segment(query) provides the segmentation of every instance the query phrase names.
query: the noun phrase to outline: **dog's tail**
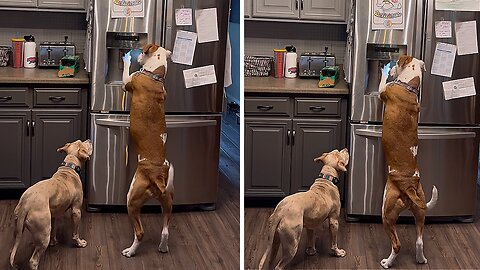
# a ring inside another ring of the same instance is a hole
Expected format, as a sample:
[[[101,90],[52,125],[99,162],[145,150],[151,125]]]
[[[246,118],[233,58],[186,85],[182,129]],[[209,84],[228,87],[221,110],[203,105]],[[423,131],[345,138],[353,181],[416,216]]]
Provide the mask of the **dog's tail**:
[[[419,197],[416,191],[413,187],[409,187],[405,192],[412,202],[420,208],[422,209],[426,209],[426,205],[424,201]]]
[[[25,209],[21,210],[23,208],[19,205],[21,205],[21,200],[15,209],[14,214],[14,218],[16,226],[14,232],[15,242],[10,255],[10,264],[13,268],[17,268],[14,261],[16,252],[20,243],[24,228],[24,224],[27,214],[28,210]]]
[[[268,238],[268,242],[267,249],[264,254],[261,260],[259,265],[259,269],[264,269],[264,266],[266,266],[266,269],[270,269],[269,263],[271,259],[270,256],[271,256],[273,243],[278,225],[280,221],[280,218],[278,218],[278,215],[275,215],[275,210],[270,217],[269,219]]]
[[[431,210],[432,209],[436,206],[438,199],[438,191],[435,185],[434,185],[432,189],[432,195],[431,199],[426,205],[427,210]]]

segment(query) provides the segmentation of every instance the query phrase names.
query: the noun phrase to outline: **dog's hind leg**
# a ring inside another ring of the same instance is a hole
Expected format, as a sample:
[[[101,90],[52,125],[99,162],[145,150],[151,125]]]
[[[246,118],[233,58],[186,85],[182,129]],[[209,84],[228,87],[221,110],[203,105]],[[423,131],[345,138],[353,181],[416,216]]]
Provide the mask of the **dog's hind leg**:
[[[280,260],[275,268],[276,269],[284,269],[290,262],[294,257],[297,251],[299,243],[303,228],[303,224],[297,224],[286,226],[279,225],[278,235],[282,244],[282,255]],[[303,217],[301,220],[303,223]]]
[[[398,193],[395,192],[395,194],[387,194],[387,198],[384,202],[382,217],[384,227],[391,241],[392,248],[391,253],[388,258],[382,260],[381,263],[382,267],[386,269],[392,265],[396,258],[400,250],[401,246],[396,230],[396,222],[401,211],[403,211],[405,206],[403,202],[399,199]]]
[[[425,214],[426,210],[421,208],[414,204],[412,204],[411,209],[412,212],[415,218],[416,234],[417,234],[416,245],[416,259],[417,263],[424,264],[428,262],[425,256],[424,257],[423,246],[423,233],[425,218]],[[417,192],[418,193],[421,200],[425,201],[425,197],[421,184],[420,184],[418,189]]]
[[[306,251],[305,251],[307,255],[312,256],[316,254],[315,241],[316,240],[315,235],[315,231],[311,229],[307,229],[307,246]]]
[[[58,242],[56,236],[56,219],[53,217],[52,216],[51,223],[51,228],[50,239],[49,246],[55,246]]]
[[[27,218],[26,224],[28,229],[32,232],[36,232],[31,234],[34,238],[35,248],[31,257],[29,261],[30,269],[37,270],[40,258],[47,248],[50,240],[51,224],[51,217],[49,210],[47,215],[42,213],[36,214],[34,218],[29,219]]]
[[[146,176],[137,169],[131,184],[130,189],[127,195],[127,203],[128,215],[131,222],[133,226],[135,236],[132,245],[122,251],[122,255],[129,257],[134,256],[142,240],[144,235],[144,231],[142,223],[141,224],[140,213],[141,209],[145,202],[152,198],[152,193],[148,190],[148,184],[150,181],[146,179],[140,179]]]
[[[174,173],[174,169],[173,164],[169,164],[167,160],[165,165],[162,166],[162,170],[161,177],[165,179],[160,180],[161,183],[167,183],[165,190],[158,198],[162,207],[163,225],[161,240],[158,249],[160,252],[165,253],[169,251],[168,244],[169,233],[168,229],[172,214],[173,196],[174,189],[173,187]]]

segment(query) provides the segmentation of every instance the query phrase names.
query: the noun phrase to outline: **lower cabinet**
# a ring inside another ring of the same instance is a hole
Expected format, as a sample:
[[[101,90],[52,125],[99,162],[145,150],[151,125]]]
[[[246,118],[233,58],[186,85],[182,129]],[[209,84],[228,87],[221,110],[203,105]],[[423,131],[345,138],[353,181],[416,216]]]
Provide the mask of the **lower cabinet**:
[[[307,190],[318,176],[323,164],[314,162],[314,158],[334,149],[343,149],[346,145],[346,99],[332,99],[296,98],[286,99],[282,97],[269,97],[263,98],[255,96],[250,98],[245,97],[245,138],[244,142],[245,156],[245,197],[284,197],[290,194]],[[344,175],[341,174],[339,188],[343,200]],[[259,113],[252,111],[256,107],[260,108]],[[275,113],[279,115],[288,115],[288,117],[271,115]],[[272,108],[266,111],[262,108]],[[307,111],[303,110],[306,104]],[[280,108],[286,108],[279,112]],[[287,104],[281,102],[286,100]]]

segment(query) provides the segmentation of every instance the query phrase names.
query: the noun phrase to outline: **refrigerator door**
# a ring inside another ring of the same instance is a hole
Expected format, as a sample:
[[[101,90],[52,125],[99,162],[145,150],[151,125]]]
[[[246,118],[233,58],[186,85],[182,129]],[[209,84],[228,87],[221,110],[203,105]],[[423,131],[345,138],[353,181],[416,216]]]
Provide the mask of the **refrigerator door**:
[[[219,143],[221,115],[204,116],[206,115],[197,116],[167,116],[168,139],[167,144],[167,158],[175,167],[174,186],[175,190],[174,205],[197,204],[211,204],[216,202],[217,196],[219,149]],[[88,193],[88,203],[89,207],[109,205],[126,205],[126,198],[137,164],[137,153],[129,135],[129,115],[115,114],[91,114],[91,137],[94,149],[89,168]]]
[[[426,22],[424,60],[426,64],[427,72],[424,73],[421,98],[420,123],[431,124],[447,124],[470,125],[480,124],[480,100],[475,96],[466,97],[445,101],[442,82],[458,79],[473,77],[477,90],[480,85],[480,57],[479,53],[466,55],[456,55],[453,73],[451,78],[430,74],[437,41],[450,44],[457,44],[455,34],[455,22],[477,21],[477,43],[480,43],[480,12],[455,12],[451,11],[435,10],[435,1],[428,1]],[[435,22],[444,20],[452,22],[452,38],[445,38],[437,39],[435,36]]]
[[[427,201],[430,201],[433,184],[438,188],[439,198],[436,207],[425,214],[431,217],[467,217],[475,215],[476,205],[476,186],[478,154],[480,133],[480,128],[462,127],[419,127],[419,134],[418,163],[421,177],[421,181]],[[387,175],[385,159],[381,142],[382,130],[380,125],[369,125],[353,124],[351,128],[351,141],[352,151],[347,183],[348,190],[346,203],[347,215],[354,216],[364,215],[373,216],[381,216],[384,189]],[[411,215],[409,211],[405,211],[401,215]]]
[[[198,32],[195,21],[195,10],[211,8],[216,8],[219,41],[203,43],[197,43],[193,63],[191,66],[169,62],[167,77],[165,83],[168,93],[168,100],[166,103],[166,109],[167,113],[178,112],[188,112],[193,113],[198,112],[205,113],[222,111],[224,84],[225,60],[230,1],[220,0],[204,0],[200,1],[188,0],[166,0],[166,6],[164,7],[165,25],[165,32],[163,36],[159,35],[156,36],[156,42],[162,45],[173,52],[176,35],[178,30]],[[185,89],[184,70],[209,65],[214,65],[216,75],[217,83]],[[175,10],[182,8],[192,8],[192,26],[177,26],[175,20]],[[161,26],[157,22],[157,28]]]

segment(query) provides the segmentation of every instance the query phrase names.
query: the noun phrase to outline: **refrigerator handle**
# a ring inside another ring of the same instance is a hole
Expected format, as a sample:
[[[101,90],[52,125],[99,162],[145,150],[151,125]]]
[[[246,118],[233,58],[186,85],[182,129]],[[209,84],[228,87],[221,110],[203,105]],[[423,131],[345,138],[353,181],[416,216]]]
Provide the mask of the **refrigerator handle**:
[[[164,5],[165,10],[164,15],[165,13],[165,26],[164,41],[164,45],[163,43],[164,48],[171,50],[173,53],[172,34],[172,30],[174,23],[173,21],[175,16],[174,11],[175,13],[174,6],[174,0],[167,0],[165,7]]]
[[[418,134],[418,138],[421,140],[437,140],[454,139],[458,139],[473,138],[477,137],[475,132],[436,132],[420,131]],[[379,130],[358,129],[356,132],[357,135],[359,135],[367,137],[372,137],[381,138],[382,136],[382,132],[383,131]]]
[[[168,121],[167,119],[167,128],[176,128],[197,127],[214,126],[218,123],[217,122],[216,120],[203,120],[187,121],[189,120],[179,121],[180,120]],[[110,127],[124,127],[129,128],[130,126],[130,121],[113,120],[109,119],[97,119],[95,124]]]

